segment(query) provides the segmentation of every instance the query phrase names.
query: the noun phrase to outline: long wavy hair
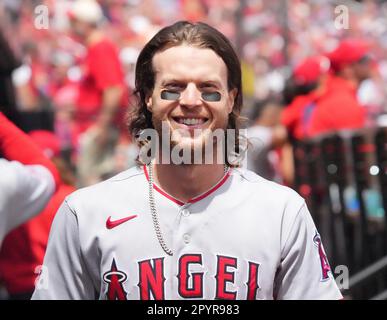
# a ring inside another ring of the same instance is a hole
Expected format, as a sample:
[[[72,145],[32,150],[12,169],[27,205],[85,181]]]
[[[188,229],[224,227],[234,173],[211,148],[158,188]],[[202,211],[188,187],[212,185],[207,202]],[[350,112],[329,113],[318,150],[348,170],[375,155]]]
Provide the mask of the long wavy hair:
[[[234,150],[238,153],[240,151],[239,138],[239,132],[241,117],[240,115],[243,102],[242,91],[241,72],[241,68],[239,59],[229,40],[219,31],[207,24],[201,22],[193,23],[186,21],[179,21],[160,30],[144,47],[140,53],[136,64],[135,77],[134,104],[131,109],[128,118],[128,129],[133,138],[136,138],[144,129],[153,128],[152,117],[152,113],[147,109],[146,100],[153,92],[155,81],[155,75],[152,62],[154,55],[158,52],[174,46],[185,44],[212,50],[223,59],[228,71],[228,90],[237,89],[237,93],[234,99],[233,109],[229,116],[227,129],[234,129],[236,133],[235,146]],[[234,163],[229,163],[227,155],[226,158],[226,163],[231,166],[239,166]],[[227,134],[226,136],[226,147],[227,145]]]

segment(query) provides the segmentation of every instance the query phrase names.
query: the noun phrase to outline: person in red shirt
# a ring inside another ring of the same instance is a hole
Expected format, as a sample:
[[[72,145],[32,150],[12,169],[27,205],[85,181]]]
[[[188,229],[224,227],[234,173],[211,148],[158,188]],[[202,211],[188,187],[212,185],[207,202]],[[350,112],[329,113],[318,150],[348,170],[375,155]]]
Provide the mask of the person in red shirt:
[[[30,299],[31,295],[35,288],[35,280],[39,271],[39,266],[42,265],[52,221],[61,203],[64,201],[65,197],[76,189],[72,186],[74,180],[66,167],[60,157],[60,142],[53,134],[47,131],[38,130],[29,133],[29,135],[35,143],[55,165],[60,175],[57,185],[57,189],[42,212],[38,215],[12,231],[5,238],[0,253],[0,278],[5,286],[11,300],[12,299]]]
[[[330,66],[330,62],[328,58],[322,55],[318,55],[308,57],[303,60],[294,68],[292,76],[290,80],[290,94],[284,93],[284,98],[288,100],[288,104],[281,113],[281,122],[287,129],[289,141],[283,145],[280,155],[281,170],[285,184],[290,186],[294,184],[295,173],[293,149],[294,145],[292,142],[301,141],[309,137],[309,130],[310,120],[316,105],[317,101],[322,94],[328,71]]]
[[[124,106],[125,90],[123,70],[119,59],[118,50],[115,44],[109,40],[107,36],[100,30],[99,25],[103,18],[102,10],[98,3],[92,0],[86,1],[77,0],[73,4],[68,12],[72,32],[87,48],[87,53],[83,65],[84,74],[79,86],[79,96],[77,102],[77,119],[80,127],[80,131],[83,132],[92,126],[97,127],[102,131],[111,126],[116,118],[120,107]]]
[[[286,127],[291,139],[301,140],[307,137],[307,128],[310,116],[316,100],[321,92],[321,84],[323,83],[330,65],[329,59],[321,55],[307,57],[294,68],[292,77],[292,81],[295,88],[295,95],[288,105],[283,109],[281,116],[281,123]]]
[[[316,106],[311,114],[310,120],[308,126],[307,135],[311,137],[328,132],[344,129],[356,129],[364,127],[366,119],[366,110],[360,104],[357,99],[357,90],[361,82],[370,76],[371,66],[371,60],[369,57],[369,48],[367,44],[363,42],[351,39],[347,39],[342,41],[336,49],[327,55],[331,63],[331,72],[322,87],[321,93],[316,102]]]
[[[117,48],[100,29],[99,25],[103,18],[103,13],[99,4],[93,0],[86,1],[76,0],[70,8],[69,13],[71,30],[87,48],[87,52],[83,66],[83,77],[80,82],[79,89],[79,94],[76,104],[75,120],[78,127],[77,131],[80,136],[80,147],[79,172],[82,185],[98,182],[98,177],[89,178],[92,174],[103,175],[105,170],[109,171],[109,165],[105,166],[100,164],[108,163],[113,151],[112,145],[117,142],[119,134],[126,131],[124,120],[128,99],[128,94],[125,86],[123,69],[120,62]],[[86,138],[82,140],[82,133],[86,133]]]

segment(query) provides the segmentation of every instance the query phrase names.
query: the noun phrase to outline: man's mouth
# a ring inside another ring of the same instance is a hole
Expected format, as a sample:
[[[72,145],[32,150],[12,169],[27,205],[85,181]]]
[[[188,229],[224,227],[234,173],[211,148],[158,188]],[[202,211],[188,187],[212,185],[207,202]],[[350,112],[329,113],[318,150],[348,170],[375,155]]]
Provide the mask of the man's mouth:
[[[204,125],[209,119],[208,118],[198,117],[172,117],[173,120],[177,123],[181,125],[182,125],[193,128],[194,127],[200,127]]]

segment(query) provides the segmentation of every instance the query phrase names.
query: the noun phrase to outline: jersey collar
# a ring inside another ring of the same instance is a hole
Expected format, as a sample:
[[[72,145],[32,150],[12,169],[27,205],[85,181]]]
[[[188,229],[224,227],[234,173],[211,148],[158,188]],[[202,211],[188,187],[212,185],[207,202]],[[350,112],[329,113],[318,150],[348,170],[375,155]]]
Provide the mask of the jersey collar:
[[[153,188],[162,195],[180,206],[182,206],[186,204],[192,204],[201,200],[207,197],[221,187],[227,180],[230,175],[232,169],[230,168],[227,173],[223,176],[221,180],[214,185],[213,187],[201,194],[188,200],[187,202],[184,202],[170,195],[163,190],[154,183],[153,184]],[[149,177],[146,165],[144,165],[143,168],[147,181],[149,181]]]

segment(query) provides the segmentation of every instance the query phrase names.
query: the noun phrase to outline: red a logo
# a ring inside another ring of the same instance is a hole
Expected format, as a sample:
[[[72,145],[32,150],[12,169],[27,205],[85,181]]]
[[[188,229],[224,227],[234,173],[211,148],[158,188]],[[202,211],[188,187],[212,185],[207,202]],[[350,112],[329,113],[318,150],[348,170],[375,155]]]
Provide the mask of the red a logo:
[[[111,270],[107,272],[103,275],[103,278],[104,282],[108,284],[108,286],[106,296],[108,300],[127,300],[127,294],[124,289],[122,283],[126,281],[127,280],[127,276],[124,272],[120,271],[117,269],[115,260],[113,259],[111,267]]]
[[[313,239],[313,241],[318,248],[322,272],[322,276],[321,281],[325,281],[329,279],[329,272],[331,272],[331,269],[326,255],[322,244],[321,238],[317,231]]]

